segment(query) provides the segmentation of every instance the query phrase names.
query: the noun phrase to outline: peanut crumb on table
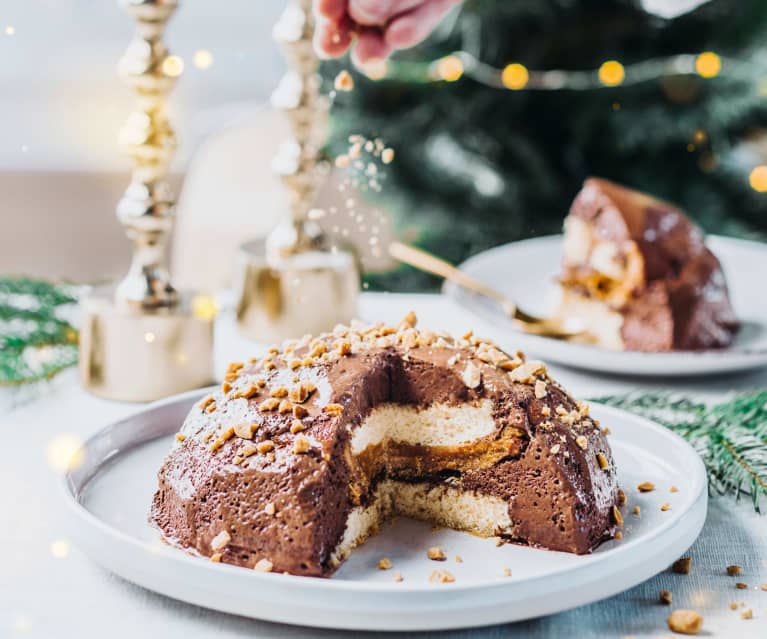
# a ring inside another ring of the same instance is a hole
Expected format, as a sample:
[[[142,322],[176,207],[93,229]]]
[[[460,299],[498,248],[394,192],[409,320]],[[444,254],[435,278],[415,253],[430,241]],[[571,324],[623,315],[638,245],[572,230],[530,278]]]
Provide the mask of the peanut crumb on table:
[[[698,613],[691,610],[679,609],[672,612],[667,621],[668,627],[674,632],[691,635],[700,633],[703,623],[703,617]]]

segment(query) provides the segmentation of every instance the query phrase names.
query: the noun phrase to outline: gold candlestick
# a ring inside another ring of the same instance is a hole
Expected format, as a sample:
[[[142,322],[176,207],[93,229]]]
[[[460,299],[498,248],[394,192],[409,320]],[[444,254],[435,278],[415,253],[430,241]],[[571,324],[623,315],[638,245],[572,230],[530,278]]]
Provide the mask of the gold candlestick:
[[[290,192],[290,216],[264,240],[249,242],[241,247],[235,285],[238,323],[244,333],[260,342],[271,342],[308,333],[317,333],[330,329],[339,322],[347,322],[355,315],[359,284],[359,273],[355,256],[331,245],[321,229],[308,215],[328,169],[320,160],[320,147],[325,137],[329,102],[320,90],[320,79],[316,73],[320,62],[312,46],[314,23],[310,0],[291,0],[274,29],[274,38],[282,49],[291,68],[281,81],[272,96],[272,105],[286,115],[293,130],[293,139],[282,144],[273,162],[273,167]]]
[[[136,21],[136,32],[118,67],[121,78],[133,89],[136,97],[136,108],[121,131],[120,142],[133,163],[132,179],[117,207],[117,215],[133,245],[133,257],[128,273],[113,291],[96,291],[83,303],[84,315],[80,341],[80,370],[83,383],[90,392],[113,399],[144,401],[205,385],[212,380],[212,313],[208,312],[210,305],[193,305],[191,293],[180,294],[173,286],[167,267],[167,240],[173,224],[175,199],[167,180],[169,164],[176,150],[176,139],[165,110],[166,98],[181,70],[179,61],[170,56],[162,40],[166,24],[178,7],[178,0],[120,0],[120,4]]]

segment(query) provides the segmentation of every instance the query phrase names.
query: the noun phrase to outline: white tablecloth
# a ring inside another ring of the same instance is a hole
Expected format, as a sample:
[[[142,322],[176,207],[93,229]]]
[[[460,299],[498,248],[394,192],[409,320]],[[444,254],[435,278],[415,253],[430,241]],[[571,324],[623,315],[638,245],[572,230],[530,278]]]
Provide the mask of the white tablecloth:
[[[273,624],[235,617],[184,604],[133,586],[93,564],[82,550],[70,547],[61,526],[62,500],[56,475],[47,464],[46,450],[51,439],[68,432],[84,439],[105,424],[136,410],[136,405],[116,403],[94,398],[80,388],[75,371],[68,371],[46,385],[0,391],[2,458],[0,469],[0,547],[4,551],[0,566],[0,637],[48,639],[83,637],[190,639],[242,637],[328,637],[361,635]],[[686,576],[666,572],[609,600],[545,618],[505,626],[441,633],[427,633],[423,636],[487,638],[514,637],[669,637],[665,621],[669,608],[656,603],[660,589],[672,590],[675,607],[693,608],[703,614],[707,637],[767,637],[767,592],[758,588],[767,581],[767,518],[755,514],[747,498],[737,505],[730,497],[710,499],[706,528],[691,550],[694,570]],[[767,386],[767,371],[713,378],[655,381],[636,378],[592,375],[552,366],[552,374],[577,396],[584,397],[651,388],[672,389],[716,399],[728,391]],[[422,295],[363,294],[361,316],[366,319],[397,320],[413,307],[423,325],[458,332],[472,329],[511,347],[508,335],[501,335],[442,297]],[[257,348],[238,337],[230,317],[224,315],[217,325],[217,369],[220,373],[228,361],[256,353]],[[739,579],[749,584],[748,590],[736,590],[735,579],[724,575],[727,564],[741,564],[745,570]],[[754,619],[744,621],[729,603],[742,601],[753,610]]]

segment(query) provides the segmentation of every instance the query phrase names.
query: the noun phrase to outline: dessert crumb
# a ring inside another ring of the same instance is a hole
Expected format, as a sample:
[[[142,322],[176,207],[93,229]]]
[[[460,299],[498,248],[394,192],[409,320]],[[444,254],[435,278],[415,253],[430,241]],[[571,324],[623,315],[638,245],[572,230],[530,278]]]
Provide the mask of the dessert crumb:
[[[673,573],[682,574],[689,574],[691,569],[692,559],[691,557],[683,557],[673,563],[671,568]]]
[[[427,551],[427,556],[430,560],[441,561],[446,561],[446,556],[444,552],[441,548],[437,547],[430,547]]]
[[[458,563],[463,563],[463,560],[461,555],[456,555],[455,558],[455,562]]]
[[[390,559],[386,557],[380,558],[377,564],[377,568],[380,570],[388,570],[392,567],[392,563]]]
[[[677,633],[690,635],[699,633],[703,624],[703,617],[698,613],[691,610],[679,609],[672,612],[667,621],[669,629]]]
[[[354,90],[354,80],[351,74],[346,70],[341,70],[335,78],[334,83],[334,88],[338,91],[348,92]]]
[[[670,488],[670,492],[673,493],[675,493],[679,491],[678,487],[676,485],[672,485]]]
[[[429,583],[451,583],[455,582],[455,578],[450,572],[442,570],[436,570],[432,572],[429,578]]]
[[[726,568],[726,572],[728,576],[735,576],[739,575],[743,572],[743,568],[739,565],[728,565]]]
[[[647,481],[640,483],[637,487],[640,493],[641,492],[650,492],[654,490],[655,490],[655,484],[651,482]]]
[[[737,589],[739,589],[743,590],[748,589],[748,584],[747,584],[743,582],[736,582],[735,586],[736,586]]]
[[[659,599],[662,604],[669,605],[672,603],[672,593],[667,590],[661,590],[659,594]]]
[[[403,577],[401,573],[402,572],[396,571],[393,574],[393,578],[395,582],[401,582],[403,581]]]
[[[669,503],[667,502],[660,507],[660,511],[665,512],[671,509],[671,507]]]
[[[510,568],[504,568],[504,574],[506,577],[510,577],[512,576],[512,572]]]
[[[641,510],[640,506],[636,505],[633,509],[633,514],[637,516],[640,516],[641,514]]]
[[[740,615],[742,619],[746,620],[754,618],[753,617],[753,613],[752,609],[748,608],[750,609],[743,610]]]

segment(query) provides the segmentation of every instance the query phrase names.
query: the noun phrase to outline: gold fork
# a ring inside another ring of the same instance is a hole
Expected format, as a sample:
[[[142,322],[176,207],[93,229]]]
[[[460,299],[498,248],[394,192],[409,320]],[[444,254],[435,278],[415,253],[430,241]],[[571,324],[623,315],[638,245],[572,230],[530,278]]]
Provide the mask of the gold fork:
[[[566,324],[559,318],[542,318],[526,312],[500,292],[475,279],[442,259],[415,247],[398,242],[392,242],[389,247],[389,252],[392,257],[419,270],[439,276],[460,286],[493,301],[500,306],[504,313],[519,329],[532,334],[566,340],[585,336],[586,332],[584,326],[571,323]]]

